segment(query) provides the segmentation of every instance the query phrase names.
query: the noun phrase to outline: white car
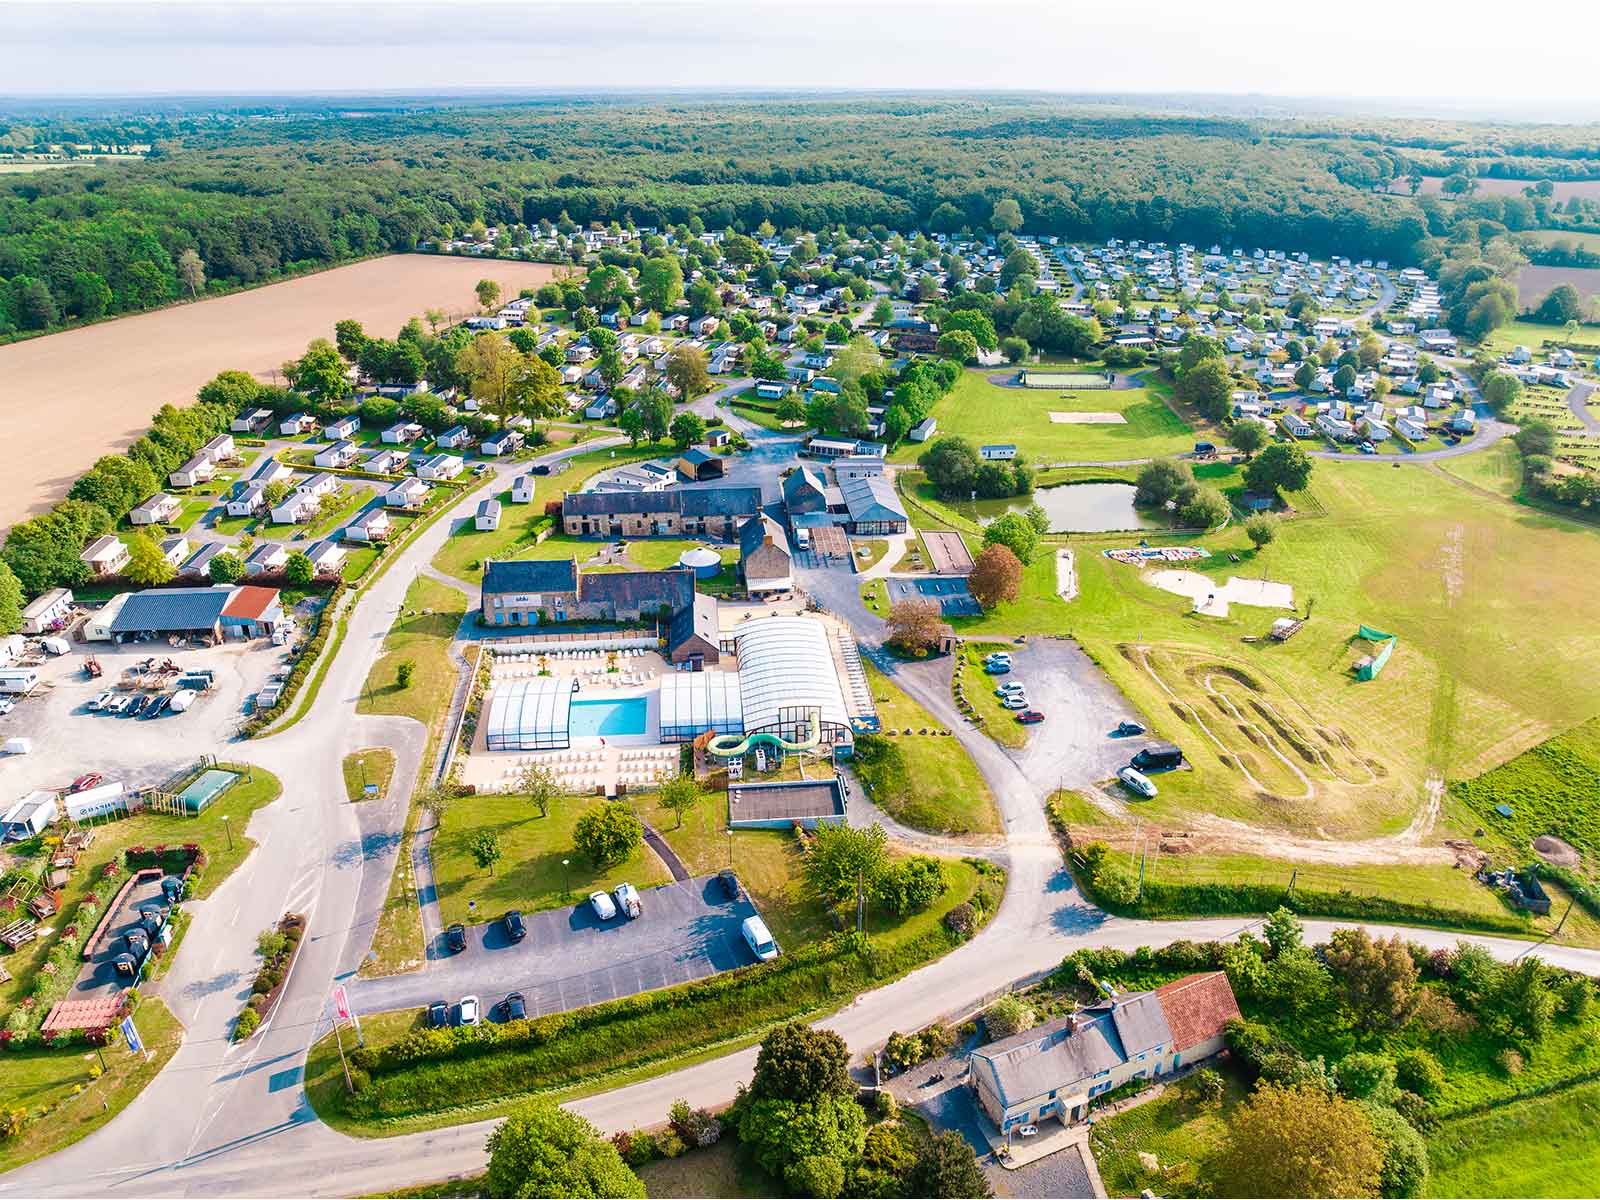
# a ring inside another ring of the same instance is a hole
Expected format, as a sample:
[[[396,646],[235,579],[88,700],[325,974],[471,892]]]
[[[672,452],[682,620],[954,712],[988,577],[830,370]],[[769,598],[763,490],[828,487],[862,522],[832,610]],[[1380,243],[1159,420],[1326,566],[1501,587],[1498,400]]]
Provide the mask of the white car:
[[[613,919],[617,914],[617,908],[610,894],[605,891],[596,891],[589,896],[589,901],[597,918],[603,922]]]
[[[0,697],[0,717],[9,714],[15,706],[15,701],[9,698],[4,697]]]
[[[1018,695],[1025,693],[1025,685],[1019,681],[1007,681],[998,685],[995,690],[996,694],[1001,696],[1017,694]]]
[[[1024,693],[1019,692],[1008,695],[1000,700],[1001,706],[1009,710],[1018,711],[1029,707],[1029,703]]]
[[[780,950],[761,917],[752,915],[742,922],[741,931],[745,941],[758,961],[769,961],[778,957]]]
[[[98,694],[87,703],[87,708],[91,711],[99,711],[105,708],[114,697],[114,693],[108,690]]]
[[[620,912],[630,920],[635,919],[642,915],[642,901],[636,888],[630,883],[624,882],[615,889],[613,893],[616,905]]]
[[[469,995],[461,998],[459,1002],[459,1015],[458,1024],[462,1026],[478,1026],[481,1022],[481,1005],[478,997],[474,995]]]

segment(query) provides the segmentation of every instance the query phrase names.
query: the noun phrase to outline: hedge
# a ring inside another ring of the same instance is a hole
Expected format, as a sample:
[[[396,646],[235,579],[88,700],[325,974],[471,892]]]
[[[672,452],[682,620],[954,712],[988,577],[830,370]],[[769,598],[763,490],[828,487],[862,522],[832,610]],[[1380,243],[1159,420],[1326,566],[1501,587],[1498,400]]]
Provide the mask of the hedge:
[[[331,617],[345,594],[346,586],[341,579],[331,592],[328,600],[316,614],[316,627],[306,646],[298,656],[276,704],[270,708],[253,712],[250,718],[240,726],[239,734],[243,738],[255,737],[291,708],[300,688],[318,661],[336,622]]]

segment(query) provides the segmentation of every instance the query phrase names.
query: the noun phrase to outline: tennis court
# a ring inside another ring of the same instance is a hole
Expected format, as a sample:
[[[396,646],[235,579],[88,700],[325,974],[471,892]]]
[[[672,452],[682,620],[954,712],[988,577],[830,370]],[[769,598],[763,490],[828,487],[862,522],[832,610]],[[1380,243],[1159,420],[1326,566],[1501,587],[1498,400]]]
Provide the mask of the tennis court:
[[[1111,381],[1106,374],[1094,372],[1051,372],[1027,370],[1022,373],[1021,383],[1030,388],[1081,389],[1085,390],[1104,389],[1111,387]]]
[[[207,769],[178,794],[177,801],[188,812],[199,813],[241,778],[236,772],[217,769]]]

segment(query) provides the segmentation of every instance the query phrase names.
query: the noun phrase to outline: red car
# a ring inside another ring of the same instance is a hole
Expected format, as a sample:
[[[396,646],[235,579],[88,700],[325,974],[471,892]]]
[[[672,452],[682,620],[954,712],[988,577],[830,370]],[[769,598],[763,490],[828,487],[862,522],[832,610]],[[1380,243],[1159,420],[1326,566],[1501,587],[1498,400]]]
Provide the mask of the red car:
[[[69,789],[70,793],[77,793],[98,786],[102,781],[102,775],[97,773],[88,773],[74,780]]]
[[[1023,724],[1036,724],[1045,722],[1045,714],[1032,708],[1017,712],[1015,716],[1016,721]]]

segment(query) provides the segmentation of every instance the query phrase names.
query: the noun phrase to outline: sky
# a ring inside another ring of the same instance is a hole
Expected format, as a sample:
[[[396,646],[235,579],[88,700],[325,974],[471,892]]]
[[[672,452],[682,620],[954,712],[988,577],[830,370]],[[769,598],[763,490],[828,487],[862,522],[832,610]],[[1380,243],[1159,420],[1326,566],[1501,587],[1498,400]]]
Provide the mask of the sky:
[[[0,95],[63,95],[392,92],[487,88],[539,91],[631,88],[823,90],[1034,90],[1052,92],[1188,92],[1392,101],[1396,113],[1435,107],[1513,119],[1600,120],[1600,90],[1594,85],[1595,47],[1600,45],[1600,3],[1576,0],[1545,8],[1550,24],[1479,12],[1457,0],[1341,0],[1336,4],[1296,4],[1278,0],[888,0],[742,0],[486,0],[451,4],[374,0],[316,3],[0,0]]]

